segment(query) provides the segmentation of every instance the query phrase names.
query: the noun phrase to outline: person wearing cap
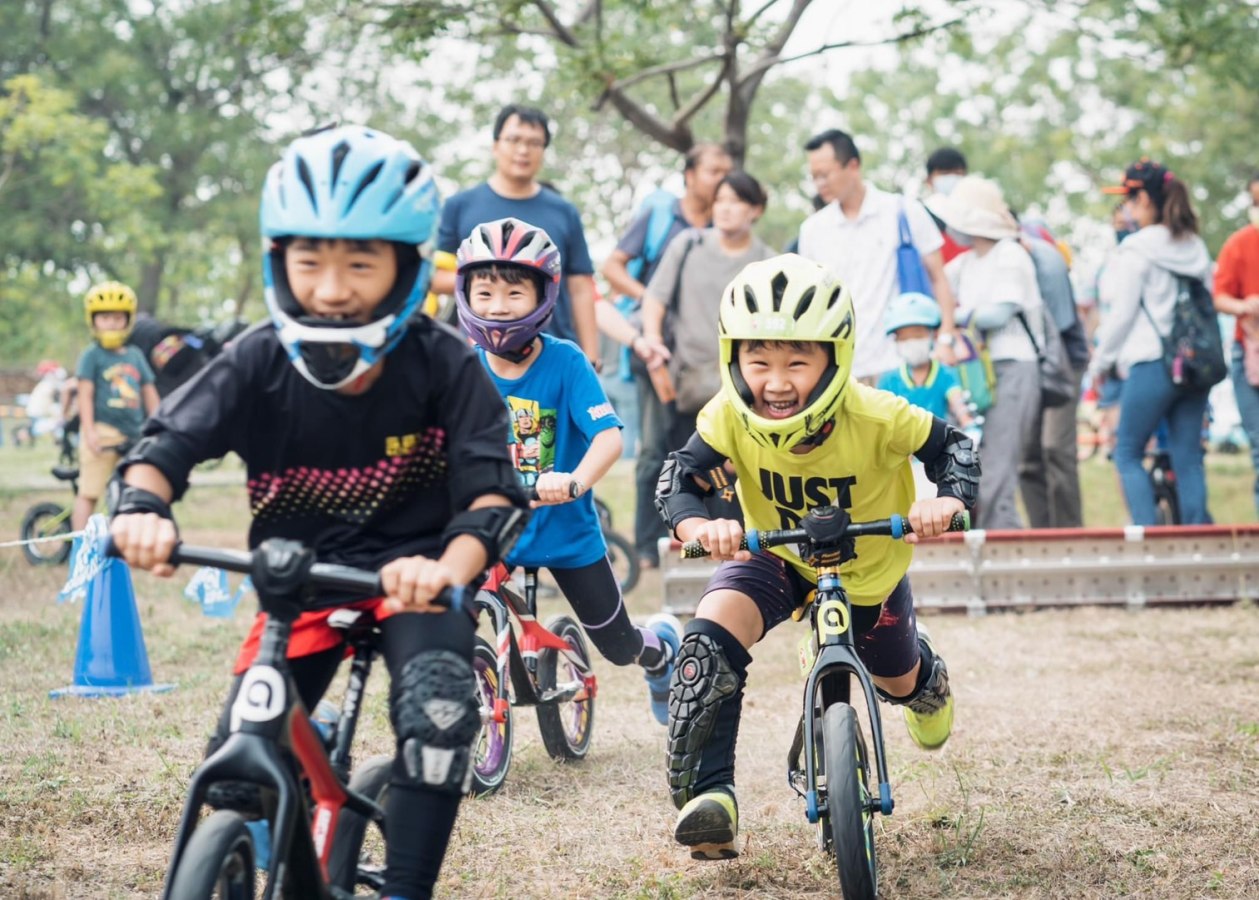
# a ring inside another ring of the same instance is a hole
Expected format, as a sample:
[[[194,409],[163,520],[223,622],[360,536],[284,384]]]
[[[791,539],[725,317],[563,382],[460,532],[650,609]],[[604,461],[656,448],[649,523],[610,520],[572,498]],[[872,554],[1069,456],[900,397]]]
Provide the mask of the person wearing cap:
[[[1239,415],[1250,445],[1252,461],[1256,474],[1254,493],[1255,507],[1259,512],[1259,170],[1249,178],[1247,189],[1251,202],[1248,212],[1249,222],[1229,237],[1220,251],[1214,285],[1214,303],[1219,312],[1236,317],[1230,369]]]
[[[1030,443],[1040,439],[1040,376],[1036,347],[1044,345],[1042,300],[1032,259],[1019,243],[1020,229],[995,182],[970,174],[959,181],[948,195],[937,194],[928,201],[931,212],[945,223],[948,235],[961,247],[970,248],[943,268],[957,302],[958,320],[974,323],[984,336],[995,373],[995,400],[987,412],[980,453],[984,462],[976,524],[982,529],[1020,529],[1025,527],[1016,505],[1020,464]]]
[[[926,177],[924,183],[925,192],[928,197],[949,194],[959,181],[969,173],[967,161],[961,151],[951,146],[945,146],[937,149],[930,154],[926,162]],[[936,223],[943,233],[943,244],[941,248],[942,261],[946,264],[965,252],[966,248],[960,247],[949,236],[942,221],[937,219]]]
[[[1114,366],[1126,380],[1121,397],[1114,458],[1133,525],[1158,524],[1153,488],[1143,464],[1147,444],[1162,418],[1167,420],[1171,455],[1183,524],[1209,524],[1201,433],[1209,391],[1185,392],[1174,386],[1163,362],[1163,337],[1170,332],[1178,291],[1177,276],[1207,280],[1211,273],[1211,258],[1199,234],[1199,226],[1186,185],[1165,167],[1145,157],[1127,168],[1123,184],[1104,191],[1125,196],[1124,207],[1140,228],[1118,246],[1099,283],[1099,302],[1110,311],[1099,327],[1097,345],[1089,370],[1096,381]]]

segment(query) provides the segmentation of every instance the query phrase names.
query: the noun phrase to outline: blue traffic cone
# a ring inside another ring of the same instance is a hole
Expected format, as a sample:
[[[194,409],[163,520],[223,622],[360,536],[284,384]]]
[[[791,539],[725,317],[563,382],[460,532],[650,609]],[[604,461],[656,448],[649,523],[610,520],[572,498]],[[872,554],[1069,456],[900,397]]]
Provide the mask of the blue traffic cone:
[[[143,691],[169,691],[173,684],[154,684],[139,619],[129,567],[120,559],[108,559],[87,584],[74,669],[74,684],[51,692],[50,697],[73,696],[92,697],[121,695]]]

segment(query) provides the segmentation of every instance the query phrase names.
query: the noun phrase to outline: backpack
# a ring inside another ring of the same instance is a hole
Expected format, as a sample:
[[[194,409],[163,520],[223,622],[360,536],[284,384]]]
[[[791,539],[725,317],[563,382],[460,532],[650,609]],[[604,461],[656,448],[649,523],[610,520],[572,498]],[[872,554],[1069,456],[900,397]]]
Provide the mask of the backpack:
[[[635,217],[636,222],[644,216],[648,217],[647,228],[641,253],[627,261],[626,268],[629,275],[641,282],[645,271],[659,260],[675,219],[675,206],[678,199],[676,195],[662,188],[657,188],[643,200]],[[640,301],[621,294],[613,303],[621,314],[637,328],[641,329]],[[633,366],[645,371],[636,357],[628,347],[621,347],[618,370],[622,381],[628,382],[633,380]]]
[[[1186,394],[1205,391],[1221,381],[1229,373],[1211,294],[1203,280],[1173,273],[1176,280],[1177,290],[1171,327],[1167,335],[1160,335],[1163,346],[1163,362],[1176,389]],[[1143,298],[1140,304],[1156,333],[1158,330]]]
[[[898,222],[899,239],[897,249],[897,265],[900,294],[919,293],[929,297],[934,297],[934,292],[920,254],[915,245],[903,202],[899,207]]]

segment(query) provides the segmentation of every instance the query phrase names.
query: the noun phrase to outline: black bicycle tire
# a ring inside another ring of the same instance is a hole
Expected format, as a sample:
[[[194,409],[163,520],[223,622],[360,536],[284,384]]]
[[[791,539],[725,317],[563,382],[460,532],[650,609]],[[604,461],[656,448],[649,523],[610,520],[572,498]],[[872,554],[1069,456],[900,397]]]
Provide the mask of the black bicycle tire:
[[[576,742],[571,741],[563,721],[563,712],[557,704],[539,704],[536,709],[539,728],[545,749],[551,758],[557,760],[575,760],[584,758],[589,751],[595,719],[595,698],[592,694],[584,701],[587,705],[587,719],[582,737]],[[589,666],[591,657],[581,627],[574,619],[565,615],[555,615],[546,620],[545,627],[554,634],[569,641]],[[541,690],[552,689],[556,682],[556,672],[559,656],[557,651],[545,648],[538,652],[538,682]]]
[[[329,856],[328,871],[330,884],[352,895],[355,890],[362,853],[362,847],[367,835],[368,819],[348,809],[344,809],[339,817],[333,837],[332,849]],[[369,759],[355,769],[349,783],[350,789],[376,802],[383,807],[392,775],[393,758],[389,756],[377,756]]]
[[[208,900],[221,885],[223,875],[230,875],[234,880],[228,891],[217,895],[223,900],[253,900],[255,893],[255,872],[252,840],[242,815],[232,810],[218,810],[196,826],[171,876],[169,896],[171,900]]]
[[[36,504],[27,510],[22,519],[20,534],[23,541],[54,535],[69,534],[72,530],[67,508],[57,502],[45,501]],[[67,539],[55,544],[26,544],[22,546],[23,554],[30,564],[38,566],[50,566],[64,564],[69,558],[71,546]],[[43,518],[54,518],[62,515],[66,516],[58,525],[55,531],[48,533],[40,533],[37,528]],[[53,548],[48,552],[39,552],[38,547],[48,547]]]
[[[821,754],[825,760],[827,795],[827,814],[842,896],[847,900],[873,900],[877,895],[877,868],[874,845],[873,814],[863,809],[869,795],[868,784],[869,765],[855,712],[847,703],[833,703],[824,711]]]
[[[495,792],[502,786],[510,769],[513,752],[513,718],[510,703],[506,712],[504,741],[505,747],[504,760],[492,779],[482,778],[475,769],[475,750],[469,764],[472,768],[470,793],[475,796],[484,796]],[[474,657],[480,656],[492,672],[496,672],[497,656],[492,646],[483,638],[478,635],[475,640],[474,649]],[[478,737],[476,747],[478,747],[490,722],[483,722],[482,730]],[[481,701],[479,683],[478,685],[478,702]]]
[[[608,548],[608,560],[616,573],[616,562],[615,555],[619,554],[626,562],[627,570],[624,578],[620,579],[620,587],[623,594],[628,594],[637,586],[641,573],[641,564],[631,544],[625,537],[614,531],[605,531],[604,535]]]

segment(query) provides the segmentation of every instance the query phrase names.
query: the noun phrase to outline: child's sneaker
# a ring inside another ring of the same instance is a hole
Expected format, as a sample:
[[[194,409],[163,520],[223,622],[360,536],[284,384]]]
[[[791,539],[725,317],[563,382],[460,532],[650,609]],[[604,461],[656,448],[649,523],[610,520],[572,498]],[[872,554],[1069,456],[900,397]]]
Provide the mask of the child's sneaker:
[[[930,650],[932,659],[932,671],[920,690],[905,704],[903,715],[911,738],[921,749],[932,750],[940,748],[949,739],[953,720],[954,703],[949,684],[947,667],[943,659],[936,654],[927,631],[919,624],[918,631],[920,642]]]
[[[728,790],[722,789],[710,790],[692,799],[679,811],[674,834],[676,842],[691,847],[691,858],[699,860],[729,860],[739,857],[738,836],[738,816],[737,803],[731,785]]]
[[[651,710],[657,721],[662,725],[668,725],[668,705],[669,687],[675,659],[681,642],[682,628],[680,621],[672,614],[658,613],[648,619],[644,627],[656,634],[665,650],[665,659],[655,671],[645,671],[645,678],[649,687]]]

